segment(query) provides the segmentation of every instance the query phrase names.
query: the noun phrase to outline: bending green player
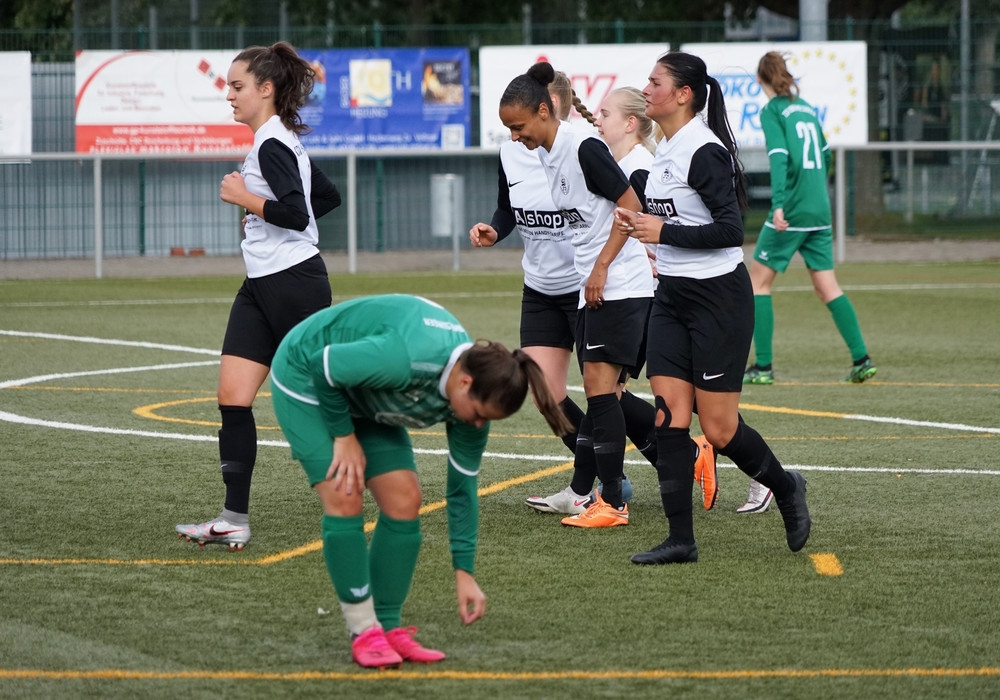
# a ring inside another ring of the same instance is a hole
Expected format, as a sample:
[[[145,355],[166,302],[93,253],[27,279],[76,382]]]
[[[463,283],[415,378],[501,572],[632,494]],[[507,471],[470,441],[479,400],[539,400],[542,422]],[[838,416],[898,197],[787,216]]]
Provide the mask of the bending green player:
[[[417,628],[401,626],[401,612],[412,582],[422,538],[419,517],[422,495],[408,428],[424,428],[444,422],[448,441],[446,509],[460,620],[467,625],[479,619],[485,611],[485,597],[473,577],[478,527],[477,479],[491,421],[506,418],[520,409],[530,387],[540,411],[558,436],[572,428],[549,392],[541,368],[519,348],[511,352],[498,342],[473,341],[456,318],[444,308],[425,299],[406,295],[363,297],[319,311],[293,328],[280,344],[271,367],[272,398],[278,422],[323,506],[322,541],[327,571],[334,586],[352,641],[352,657],[359,666],[381,668],[397,667],[404,661],[431,663],[445,658],[445,653],[424,647],[413,638]],[[363,492],[370,490],[380,511],[369,545],[364,531]]]

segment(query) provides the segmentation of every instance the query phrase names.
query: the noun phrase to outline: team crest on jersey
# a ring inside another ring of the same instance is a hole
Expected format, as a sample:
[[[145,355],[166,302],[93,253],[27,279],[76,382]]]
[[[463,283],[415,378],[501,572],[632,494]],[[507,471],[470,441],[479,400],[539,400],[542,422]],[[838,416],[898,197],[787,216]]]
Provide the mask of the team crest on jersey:
[[[565,195],[569,193],[569,185],[568,181],[565,176],[561,176],[560,181],[560,188],[561,192]]]
[[[669,168],[665,168],[663,172],[660,177],[661,183],[666,183],[670,180],[671,176],[671,172],[670,172]]]

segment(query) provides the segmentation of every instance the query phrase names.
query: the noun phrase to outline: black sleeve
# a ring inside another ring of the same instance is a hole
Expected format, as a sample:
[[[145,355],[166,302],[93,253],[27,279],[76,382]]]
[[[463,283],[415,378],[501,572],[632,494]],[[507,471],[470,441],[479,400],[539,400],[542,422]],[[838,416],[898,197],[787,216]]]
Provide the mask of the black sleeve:
[[[660,243],[683,248],[698,249],[727,248],[741,246],[744,241],[744,230],[733,180],[734,176],[731,156],[727,150],[717,144],[706,144],[697,150],[692,157],[688,180],[688,184],[697,192],[712,216],[712,223],[696,226],[677,225],[666,222],[661,228]]]
[[[644,213],[648,213],[645,195],[645,189],[649,174],[649,170],[637,169],[629,177],[629,183],[642,205]]]
[[[297,158],[287,146],[274,138],[263,141],[258,152],[258,159],[262,175],[277,199],[266,201],[264,207],[264,218],[267,223],[284,228],[300,231],[305,230],[309,223],[309,216],[306,204],[303,185],[299,174]]]
[[[318,219],[339,206],[342,201],[339,191],[326,175],[315,163],[311,161],[311,190],[310,201],[314,216]]]
[[[505,239],[514,230],[516,223],[510,201],[510,191],[506,175],[503,166],[502,159],[498,158],[498,186],[497,207],[491,220],[491,225],[498,233],[497,243]]]
[[[616,202],[629,187],[629,182],[606,146],[603,142],[596,138],[586,138],[581,142],[578,152],[579,161],[589,190],[595,194],[602,196],[612,202]]]

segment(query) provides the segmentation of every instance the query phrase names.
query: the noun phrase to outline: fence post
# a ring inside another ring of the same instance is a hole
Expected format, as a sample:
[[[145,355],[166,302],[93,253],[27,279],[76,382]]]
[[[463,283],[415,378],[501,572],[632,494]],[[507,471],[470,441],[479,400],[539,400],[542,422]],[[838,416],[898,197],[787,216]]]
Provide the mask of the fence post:
[[[99,156],[94,158],[93,168],[94,194],[93,198],[94,208],[94,244],[95,278],[102,279],[103,237],[103,209],[102,186],[102,160]]]
[[[354,152],[349,152],[347,156],[347,216],[348,272],[354,275],[357,271],[357,176],[356,172],[357,156]]]
[[[845,148],[841,146],[836,149],[835,195],[836,199],[836,247],[835,254],[837,263],[843,263],[845,258],[845,240],[847,224],[846,219],[846,202],[847,198],[846,185],[846,157]]]

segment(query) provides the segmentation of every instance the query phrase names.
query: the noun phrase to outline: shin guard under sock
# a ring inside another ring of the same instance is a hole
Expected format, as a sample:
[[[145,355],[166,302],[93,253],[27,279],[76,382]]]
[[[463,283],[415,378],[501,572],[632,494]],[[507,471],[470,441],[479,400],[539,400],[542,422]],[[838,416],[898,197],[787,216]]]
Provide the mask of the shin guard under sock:
[[[387,630],[400,626],[401,609],[409,593],[422,541],[419,519],[409,520],[399,520],[380,513],[372,537],[369,552],[370,576],[376,614],[383,628]]]
[[[594,453],[596,461],[598,475],[602,484],[602,498],[615,508],[621,508],[624,503],[621,492],[626,434],[625,420],[617,395],[611,393],[588,398],[588,415],[593,422]]]
[[[623,391],[620,402],[626,425],[626,434],[629,439],[650,463],[655,466],[657,458],[655,427],[655,410],[653,405],[627,391]]]
[[[221,469],[226,490],[225,509],[236,513],[247,514],[249,509],[249,499],[251,480],[257,453],[257,433],[252,407],[219,405],[223,425],[218,434],[219,450]]]
[[[689,428],[673,428],[662,426],[656,429],[658,453],[657,469],[662,505],[669,524],[670,538],[680,543],[694,543],[693,522],[692,491],[694,480],[695,445],[691,439]]]
[[[586,414],[582,420],[577,438],[577,446],[574,452],[574,470],[570,486],[573,492],[581,496],[588,494],[593,490],[595,481],[597,477],[597,465],[593,447],[593,422]]]
[[[364,521],[361,515],[350,517],[337,517],[324,514],[322,518],[322,531],[323,553],[328,574],[340,601],[348,603],[358,603],[372,596],[371,587],[368,546],[364,530]]]
[[[724,455],[734,462],[741,471],[770,489],[777,498],[783,498],[794,490],[796,484],[784,469],[760,434],[740,419],[736,432],[730,441],[724,448],[718,449],[718,453]]]
[[[585,415],[581,408],[568,396],[561,401],[559,405],[566,417],[573,426],[573,430],[560,437],[571,453],[575,453],[579,429]]]

